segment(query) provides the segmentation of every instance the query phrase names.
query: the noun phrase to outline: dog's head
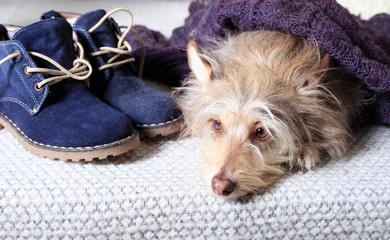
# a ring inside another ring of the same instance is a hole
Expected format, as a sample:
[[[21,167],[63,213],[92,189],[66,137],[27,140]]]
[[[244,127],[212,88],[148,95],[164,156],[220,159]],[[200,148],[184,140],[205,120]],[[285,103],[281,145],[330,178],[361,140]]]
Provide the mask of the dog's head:
[[[259,31],[245,33],[216,42],[211,47],[200,52],[195,42],[190,40],[187,49],[189,64],[193,73],[186,81],[182,88],[179,102],[188,127],[188,133],[197,134],[202,138],[204,165],[200,168],[205,182],[216,194],[235,199],[248,193],[261,191],[283,174],[285,166],[299,165],[309,168],[315,165],[320,147],[315,141],[322,139],[324,144],[329,144],[322,136],[324,131],[332,131],[341,127],[334,118],[339,117],[333,107],[326,109],[329,101],[335,101],[330,92],[321,85],[321,79],[328,64],[327,56],[321,59],[318,49],[304,40],[292,36],[274,32]],[[323,127],[325,120],[338,127],[330,129]]]

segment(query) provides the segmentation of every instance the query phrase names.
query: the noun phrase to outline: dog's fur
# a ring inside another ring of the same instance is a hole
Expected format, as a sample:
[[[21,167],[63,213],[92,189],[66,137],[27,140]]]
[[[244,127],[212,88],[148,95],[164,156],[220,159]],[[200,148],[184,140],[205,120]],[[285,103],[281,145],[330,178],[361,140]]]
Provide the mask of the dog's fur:
[[[325,154],[338,159],[345,151],[349,137],[349,126],[351,118],[357,114],[359,108],[360,94],[358,87],[354,85],[347,75],[336,69],[329,68],[329,54],[321,55],[319,49],[306,40],[283,33],[260,30],[261,31],[246,32],[215,41],[201,53],[193,40],[189,42],[187,51],[189,63],[192,73],[180,90],[179,104],[183,112],[187,127],[187,133],[198,134],[204,142],[202,176],[206,184],[210,186],[215,193],[234,199],[253,192],[258,192],[264,189],[290,168],[315,168]]]

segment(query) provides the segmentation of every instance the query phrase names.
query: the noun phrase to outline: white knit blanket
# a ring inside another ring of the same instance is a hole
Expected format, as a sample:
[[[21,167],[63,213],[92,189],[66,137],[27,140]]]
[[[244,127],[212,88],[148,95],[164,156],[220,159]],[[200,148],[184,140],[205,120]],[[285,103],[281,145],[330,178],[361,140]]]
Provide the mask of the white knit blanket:
[[[228,201],[214,195],[201,184],[196,168],[200,160],[200,143],[198,139],[189,138],[176,141],[173,137],[143,141],[139,148],[123,156],[92,163],[76,163],[56,161],[36,157],[23,149],[6,130],[0,131],[0,239],[198,239],[390,239],[390,127],[375,125],[361,129],[356,141],[344,159],[330,161],[319,169],[305,173],[292,173],[283,178],[264,194],[255,196],[245,201]]]

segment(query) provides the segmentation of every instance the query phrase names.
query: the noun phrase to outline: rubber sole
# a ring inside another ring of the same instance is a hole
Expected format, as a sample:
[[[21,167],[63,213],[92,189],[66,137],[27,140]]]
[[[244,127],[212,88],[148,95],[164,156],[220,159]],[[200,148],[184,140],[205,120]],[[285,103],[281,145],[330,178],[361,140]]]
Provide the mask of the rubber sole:
[[[142,125],[136,125],[136,126],[140,133],[141,138],[142,137],[146,136],[151,138],[163,136],[167,136],[177,132],[181,130],[184,121],[182,117],[180,117],[173,120],[163,123],[158,124]]]
[[[9,119],[4,115],[0,113],[0,129],[5,128],[9,131],[26,150],[38,156],[55,160],[72,161],[76,162],[79,161],[90,161],[94,160],[105,159],[110,156],[117,156],[125,153],[137,147],[140,143],[138,131],[136,131],[130,136],[121,140],[106,144],[87,147],[64,147],[48,145],[36,142],[28,137]]]

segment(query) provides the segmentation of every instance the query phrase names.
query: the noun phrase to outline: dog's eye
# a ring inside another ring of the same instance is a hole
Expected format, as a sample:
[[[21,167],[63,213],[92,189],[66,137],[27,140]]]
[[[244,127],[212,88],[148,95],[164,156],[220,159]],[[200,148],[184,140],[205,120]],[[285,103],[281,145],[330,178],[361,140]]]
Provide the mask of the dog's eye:
[[[214,120],[213,123],[213,129],[216,131],[220,131],[222,129],[222,125],[220,121],[218,120]]]
[[[267,137],[268,135],[267,131],[263,128],[261,127],[259,128],[257,128],[256,131],[256,137],[260,139],[263,139]]]

